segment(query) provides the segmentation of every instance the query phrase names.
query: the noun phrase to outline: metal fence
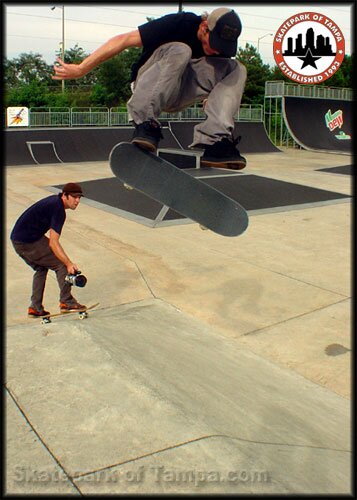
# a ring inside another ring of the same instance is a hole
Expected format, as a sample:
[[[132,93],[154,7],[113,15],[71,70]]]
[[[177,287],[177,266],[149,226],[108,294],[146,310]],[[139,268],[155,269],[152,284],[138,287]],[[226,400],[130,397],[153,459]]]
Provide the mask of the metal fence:
[[[87,108],[29,108],[29,127],[86,127],[90,126],[97,127],[128,125],[130,121],[129,113],[120,108],[93,107]],[[159,119],[172,121],[195,120],[204,120],[206,116],[201,106],[193,107],[174,113],[162,113]],[[235,117],[236,121],[263,121],[263,105],[242,105],[237,116]]]
[[[304,97],[326,99],[332,99],[353,101],[354,96],[354,90],[350,88],[346,88],[328,87],[316,85],[302,85],[280,81],[267,81],[265,84],[265,98],[272,97],[282,97],[287,96]]]

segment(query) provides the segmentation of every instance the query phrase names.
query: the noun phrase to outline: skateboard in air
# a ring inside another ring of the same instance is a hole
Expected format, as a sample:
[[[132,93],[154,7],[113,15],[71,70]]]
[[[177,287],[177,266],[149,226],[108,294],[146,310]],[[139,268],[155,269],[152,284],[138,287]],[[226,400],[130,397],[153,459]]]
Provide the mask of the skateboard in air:
[[[77,313],[80,320],[82,320],[88,317],[88,311],[92,310],[93,309],[99,305],[99,303],[90,306],[82,309],[71,310],[63,312],[53,314],[49,314],[41,317],[41,322],[42,324],[46,324],[51,323],[51,318],[55,317],[64,316],[75,313]]]
[[[162,158],[131,143],[121,142],[112,149],[109,159],[111,169],[116,177],[123,182],[124,186],[130,189],[135,189],[186,217],[196,222],[202,227],[209,229],[223,236],[237,236],[243,233],[248,225],[248,216],[246,210],[237,202],[211,186],[192,176]]]

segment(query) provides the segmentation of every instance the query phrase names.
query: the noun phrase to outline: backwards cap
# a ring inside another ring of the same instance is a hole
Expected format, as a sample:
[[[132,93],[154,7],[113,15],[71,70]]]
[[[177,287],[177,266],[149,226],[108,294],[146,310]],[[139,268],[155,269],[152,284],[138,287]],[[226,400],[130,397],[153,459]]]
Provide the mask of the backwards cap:
[[[213,10],[207,19],[209,32],[209,41],[212,48],[219,51],[219,55],[227,57],[232,57],[236,55],[237,51],[237,41],[242,29],[242,25],[240,19],[234,10],[222,7]]]

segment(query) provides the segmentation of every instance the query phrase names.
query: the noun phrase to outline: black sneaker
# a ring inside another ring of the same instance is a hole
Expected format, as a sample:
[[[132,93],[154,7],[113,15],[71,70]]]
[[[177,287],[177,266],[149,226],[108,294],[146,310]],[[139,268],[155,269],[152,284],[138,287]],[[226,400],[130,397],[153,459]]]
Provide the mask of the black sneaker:
[[[204,153],[201,159],[201,165],[218,168],[223,168],[239,170],[245,168],[247,162],[245,158],[241,156],[236,146],[239,140],[240,139],[233,139],[223,138],[223,139],[211,145],[206,145]]]
[[[143,124],[135,125],[135,129],[132,140],[131,142],[136,144],[142,148],[150,151],[155,152],[158,146],[159,140],[163,138],[160,124],[159,124],[153,120],[149,120],[142,123]]]

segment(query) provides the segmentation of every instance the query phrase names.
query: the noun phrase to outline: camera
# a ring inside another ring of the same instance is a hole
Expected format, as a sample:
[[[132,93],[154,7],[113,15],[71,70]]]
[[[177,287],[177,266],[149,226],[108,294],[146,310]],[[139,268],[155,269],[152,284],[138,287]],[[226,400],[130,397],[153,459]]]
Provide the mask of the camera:
[[[76,271],[76,273],[74,274],[67,274],[65,278],[65,282],[66,282],[72,286],[83,287],[85,286],[87,282],[87,278],[83,275],[82,276],[81,271]]]

